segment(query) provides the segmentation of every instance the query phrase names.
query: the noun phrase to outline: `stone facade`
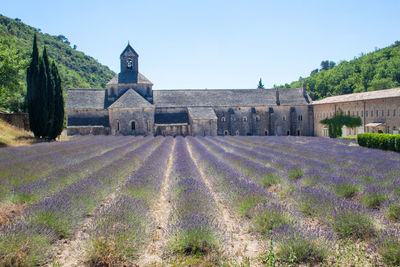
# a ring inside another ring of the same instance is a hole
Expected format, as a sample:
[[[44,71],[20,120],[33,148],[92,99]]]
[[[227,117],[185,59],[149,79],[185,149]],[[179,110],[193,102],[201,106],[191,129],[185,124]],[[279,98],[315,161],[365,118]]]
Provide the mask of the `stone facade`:
[[[359,133],[369,132],[372,133],[384,132],[382,133],[398,134],[400,127],[400,88],[391,89],[362,93],[357,93],[348,95],[331,97],[318,101],[313,102],[315,120],[314,127],[315,136],[328,136],[328,128],[319,122],[325,118],[331,118],[337,110],[341,109],[346,114],[356,117],[360,117],[362,120],[362,126],[352,129],[343,126],[343,136],[355,136]]]
[[[139,56],[129,43],[120,56],[121,66],[121,72],[113,77],[107,84],[105,89],[69,89],[67,95],[68,134],[91,134],[134,135],[204,135],[314,135],[314,119],[311,101],[304,88],[275,89],[179,90],[152,90],[153,84],[143,75],[139,71]]]

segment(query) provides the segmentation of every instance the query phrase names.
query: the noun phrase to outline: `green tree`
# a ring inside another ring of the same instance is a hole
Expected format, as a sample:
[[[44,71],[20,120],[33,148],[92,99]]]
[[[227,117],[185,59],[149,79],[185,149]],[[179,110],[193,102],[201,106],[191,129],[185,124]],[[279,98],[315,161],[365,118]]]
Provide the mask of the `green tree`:
[[[47,116],[46,137],[50,136],[53,130],[54,117],[55,107],[55,84],[54,79],[52,75],[51,67],[48,56],[46,47],[44,47],[42,56],[46,74],[46,77],[43,77],[43,79],[46,79],[46,90],[47,90],[45,102],[47,106]]]
[[[64,117],[65,119],[64,102],[63,93],[60,75],[59,74],[58,69],[55,63],[53,62],[51,66],[52,76],[54,83],[55,102],[54,117],[53,125],[51,134],[50,135],[50,139],[54,139],[58,137],[61,133],[64,127]]]
[[[21,54],[13,47],[8,39],[2,39],[0,42],[0,109],[2,109],[16,112],[24,110],[24,87],[22,84],[21,80],[23,80],[23,71],[26,67],[26,61],[24,61]]]
[[[27,93],[26,97],[27,109],[29,116],[29,120],[30,128],[36,137],[40,137],[39,132],[40,132],[39,127],[40,115],[38,102],[39,100],[39,92],[40,92],[39,88],[40,84],[39,85],[40,67],[40,60],[38,48],[37,43],[37,37],[35,33],[34,38],[30,64],[27,70]]]
[[[264,89],[264,86],[262,82],[262,79],[260,78],[257,89]]]

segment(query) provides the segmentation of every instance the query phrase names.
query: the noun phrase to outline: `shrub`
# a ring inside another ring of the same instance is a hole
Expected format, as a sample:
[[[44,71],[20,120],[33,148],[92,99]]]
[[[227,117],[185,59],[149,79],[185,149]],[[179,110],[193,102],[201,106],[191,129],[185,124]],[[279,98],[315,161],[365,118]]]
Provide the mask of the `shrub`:
[[[358,134],[357,137],[357,141],[360,146],[364,146],[370,148],[375,148],[400,152],[400,135],[382,134],[366,133],[362,133],[364,134]]]
[[[378,208],[381,204],[383,202],[386,200],[386,196],[382,193],[378,192],[374,192],[372,193],[366,194],[362,199],[362,203],[370,208],[374,209]]]
[[[261,202],[262,202],[262,199],[259,197],[248,197],[244,198],[237,204],[238,212],[240,216],[246,216],[250,217],[250,213],[249,213],[252,208]]]
[[[380,247],[379,251],[383,258],[384,262],[390,266],[399,266],[400,264],[400,241],[397,240],[393,238],[385,238],[382,243]]]
[[[267,234],[276,227],[286,224],[290,221],[289,220],[287,216],[276,210],[265,210],[265,209],[254,215],[254,218],[256,226],[257,231],[265,235]]]
[[[335,184],[334,189],[335,193],[340,196],[347,198],[349,198],[353,196],[358,192],[358,188],[355,184],[351,183],[347,183],[346,182],[342,183],[339,183]]]
[[[333,230],[337,233],[340,238],[354,238],[365,239],[369,237],[374,235],[375,229],[374,231],[373,225],[369,217],[362,213],[357,211],[345,211],[335,216],[333,224]]]
[[[204,255],[208,252],[218,247],[217,239],[214,231],[208,227],[194,227],[196,228],[183,229],[174,235],[174,236],[170,243],[169,249],[174,252],[183,254],[188,255]]]
[[[277,175],[273,174],[268,174],[261,177],[260,178],[259,183],[263,185],[263,187],[269,187],[280,182],[281,178]]]
[[[325,258],[328,252],[324,249],[319,247],[311,241],[298,235],[288,237],[284,239],[280,242],[277,255],[282,261],[292,263],[313,263],[322,262]]]
[[[89,252],[89,260],[90,266],[112,266],[123,265],[123,263],[126,259],[119,253],[117,248],[116,243],[108,239],[102,238],[97,238],[92,240],[91,241],[91,246]]]
[[[293,180],[295,180],[299,178],[304,174],[304,170],[300,168],[295,168],[288,171],[288,179]]]
[[[393,220],[400,220],[400,204],[398,203],[391,203],[387,208],[386,215],[388,219]]]

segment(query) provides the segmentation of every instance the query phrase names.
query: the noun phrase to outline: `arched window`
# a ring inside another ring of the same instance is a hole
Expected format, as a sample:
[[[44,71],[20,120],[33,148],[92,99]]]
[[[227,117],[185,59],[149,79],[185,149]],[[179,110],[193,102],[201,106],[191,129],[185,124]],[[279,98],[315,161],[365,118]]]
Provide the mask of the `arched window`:
[[[247,117],[245,115],[243,118],[243,122],[247,122]]]
[[[298,121],[302,121],[303,117],[302,119],[302,115],[299,115],[298,117]]]
[[[229,135],[229,133],[226,129],[224,132],[224,135]]]
[[[238,136],[239,134],[239,129],[238,131],[237,129],[235,134]]]
[[[116,122],[116,130],[119,131],[120,131],[120,123],[118,119]]]
[[[135,130],[136,128],[136,123],[137,122],[133,121],[131,123],[131,130]]]
[[[290,130],[287,130],[286,134],[289,136],[290,134]]]
[[[256,117],[256,121],[260,121],[260,116],[258,114]]]
[[[133,67],[133,62],[131,58],[128,58],[127,63],[127,67],[128,69],[132,69]]]
[[[286,121],[286,115],[283,115],[282,120],[285,121]]]
[[[265,136],[266,136],[270,135],[268,134],[268,130],[265,130],[264,132]]]
[[[301,134],[301,132],[298,128],[297,132],[297,136],[300,136]]]
[[[223,116],[222,118],[221,116],[221,122],[225,122],[226,120],[227,119]]]

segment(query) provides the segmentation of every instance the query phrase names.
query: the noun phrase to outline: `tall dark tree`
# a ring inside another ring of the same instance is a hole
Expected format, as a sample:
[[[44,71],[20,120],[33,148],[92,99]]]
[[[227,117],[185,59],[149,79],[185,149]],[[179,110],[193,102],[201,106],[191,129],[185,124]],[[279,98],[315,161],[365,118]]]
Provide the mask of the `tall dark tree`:
[[[257,89],[264,89],[264,86],[262,82],[262,79],[260,78]]]
[[[47,131],[49,115],[48,108],[48,90],[47,86],[48,84],[46,67],[44,59],[40,56],[39,67],[39,74],[38,81],[39,79],[38,93],[37,91],[38,96],[36,99],[35,104],[38,107],[34,111],[38,112],[37,131],[37,136],[44,138],[47,136]]]
[[[61,133],[63,129],[64,123],[64,116],[65,118],[64,109],[64,101],[62,88],[61,79],[56,64],[53,62],[51,66],[51,70],[52,76],[54,83],[54,96],[55,100],[54,119],[53,124],[52,131],[49,137],[53,140],[58,137]]]
[[[52,75],[51,67],[48,56],[46,47],[44,47],[42,56],[46,74],[46,77],[43,77],[43,79],[46,78],[46,88],[47,92],[45,101],[47,106],[47,114],[46,136],[50,136],[52,132],[53,124],[54,120],[55,102],[55,85],[54,78]]]
[[[27,108],[29,116],[29,121],[30,127],[35,136],[39,138],[39,130],[38,126],[40,119],[39,104],[38,106],[39,96],[39,76],[40,60],[38,48],[37,43],[37,38],[36,33],[34,36],[32,52],[30,65],[27,70],[27,94],[26,98]]]

